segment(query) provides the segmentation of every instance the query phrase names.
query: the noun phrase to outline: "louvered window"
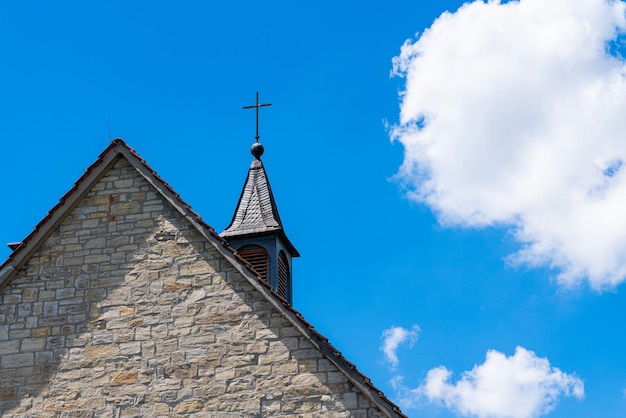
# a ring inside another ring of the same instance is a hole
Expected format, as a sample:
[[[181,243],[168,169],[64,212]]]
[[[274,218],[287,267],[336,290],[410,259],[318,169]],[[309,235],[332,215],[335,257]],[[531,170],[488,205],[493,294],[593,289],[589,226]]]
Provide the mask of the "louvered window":
[[[257,246],[245,246],[238,250],[238,253],[247,261],[251,264],[255,271],[257,271],[261,276],[263,280],[268,281],[269,261],[269,257],[267,252],[264,248]]]
[[[287,289],[289,277],[289,267],[287,258],[284,252],[281,250],[278,260],[278,293],[286,299],[288,299]]]

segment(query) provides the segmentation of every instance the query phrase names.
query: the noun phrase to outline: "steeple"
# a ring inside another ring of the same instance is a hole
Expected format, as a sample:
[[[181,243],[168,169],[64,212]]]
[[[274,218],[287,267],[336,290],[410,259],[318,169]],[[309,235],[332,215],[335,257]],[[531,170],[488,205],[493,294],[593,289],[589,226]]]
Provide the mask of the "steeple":
[[[257,104],[245,108],[257,108],[257,129],[256,142],[252,144],[251,151],[253,158],[234,215],[230,224],[220,235],[228,240],[231,246],[236,249],[241,256],[248,261],[276,292],[292,303],[292,257],[300,257],[298,252],[285,234],[274,197],[261,158],[264,152],[264,147],[258,140],[258,108],[265,105],[259,105],[257,92]]]

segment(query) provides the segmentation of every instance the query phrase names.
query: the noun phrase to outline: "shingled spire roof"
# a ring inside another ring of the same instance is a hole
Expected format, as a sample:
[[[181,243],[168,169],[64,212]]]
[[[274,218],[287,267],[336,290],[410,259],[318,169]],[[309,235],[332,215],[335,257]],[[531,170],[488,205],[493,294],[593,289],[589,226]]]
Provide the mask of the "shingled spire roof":
[[[260,158],[264,151],[263,147],[258,141],[251,146],[251,152],[254,157],[250,167],[233,217],[229,226],[222,232],[221,236],[226,238],[233,237],[240,237],[273,233],[280,236],[293,256],[299,256],[298,252],[285,235],[278,211],[265,169]]]

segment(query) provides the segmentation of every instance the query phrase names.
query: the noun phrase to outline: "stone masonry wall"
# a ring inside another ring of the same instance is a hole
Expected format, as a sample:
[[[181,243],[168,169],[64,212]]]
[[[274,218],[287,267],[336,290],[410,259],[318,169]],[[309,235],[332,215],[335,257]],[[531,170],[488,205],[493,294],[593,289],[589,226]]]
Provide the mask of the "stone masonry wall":
[[[383,417],[334,365],[326,359],[183,218],[121,157],[0,294],[0,416],[5,417],[250,417],[273,416],[310,417]]]

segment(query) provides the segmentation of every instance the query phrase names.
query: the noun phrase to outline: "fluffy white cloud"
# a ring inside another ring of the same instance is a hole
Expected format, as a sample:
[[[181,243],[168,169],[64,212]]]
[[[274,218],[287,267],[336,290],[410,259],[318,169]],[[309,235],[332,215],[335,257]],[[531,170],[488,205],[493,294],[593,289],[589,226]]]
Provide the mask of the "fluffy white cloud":
[[[463,416],[476,416],[480,418],[530,418],[546,414],[554,408],[560,396],[574,396],[580,399],[584,397],[584,384],[578,377],[564,373],[557,368],[552,367],[547,359],[537,357],[533,352],[517,346],[515,354],[509,357],[495,350],[488,351],[485,362],[462,374],[459,380],[453,383],[449,382],[453,373],[442,366],[429,371],[423,384],[413,391],[404,389],[401,402],[405,407],[411,407],[424,398],[431,402],[439,403]],[[396,379],[393,383],[396,387],[402,382]]]
[[[399,362],[397,355],[397,350],[400,345],[407,342],[411,348],[417,340],[420,327],[414,324],[411,330],[400,327],[393,326],[383,331],[381,337],[382,342],[380,348],[384,355],[385,360],[394,368],[398,366]]]
[[[626,28],[625,1],[585,0],[521,0],[504,3],[497,1],[468,3],[454,13],[444,13],[415,42],[407,41],[394,61],[394,73],[406,77],[406,89],[402,95],[400,122],[392,131],[392,137],[405,145],[405,158],[398,176],[406,185],[410,197],[431,206],[443,225],[478,227],[497,225],[509,226],[522,247],[510,260],[532,266],[547,266],[558,269],[560,283],[571,285],[586,279],[597,290],[614,287],[626,278],[626,64],[609,51],[612,44],[621,41]]]

